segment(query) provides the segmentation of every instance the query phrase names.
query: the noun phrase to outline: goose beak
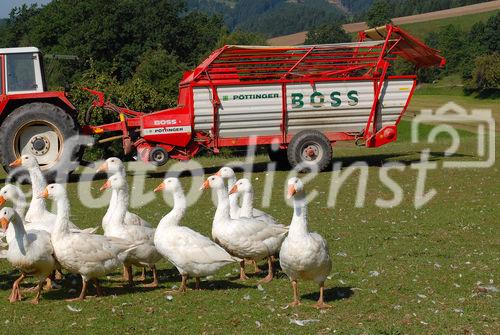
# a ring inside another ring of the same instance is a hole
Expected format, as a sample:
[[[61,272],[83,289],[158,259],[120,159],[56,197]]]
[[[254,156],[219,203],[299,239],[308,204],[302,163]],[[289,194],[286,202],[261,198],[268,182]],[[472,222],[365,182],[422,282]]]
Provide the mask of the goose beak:
[[[0,206],[3,206],[5,204],[6,200],[3,196],[0,196]]]
[[[21,158],[17,158],[17,159],[9,164],[9,167],[18,167],[22,165],[22,160]]]
[[[165,185],[163,182],[159,184],[154,190],[154,192],[158,192],[163,190],[165,189]]]
[[[100,188],[100,190],[101,192],[105,190],[110,188],[111,186],[111,184],[109,180],[107,180]]]
[[[46,187],[43,192],[37,197],[40,198],[48,199],[49,193],[48,194],[48,190]]]
[[[97,168],[96,173],[98,173],[107,172],[108,170],[108,166],[107,162],[104,162],[104,163],[100,165],[98,169]]]
[[[208,180],[209,179],[205,180],[200,189],[201,190],[205,190],[210,188],[210,186]]]
[[[218,171],[217,172],[215,175],[220,177],[221,175],[221,171],[220,170]]]
[[[292,185],[290,185],[288,189],[288,199],[292,198],[296,193],[296,190],[294,186]]]
[[[5,217],[1,217],[3,218],[0,218],[0,222],[2,227],[3,232],[6,232],[7,228],[8,228],[9,222]]]
[[[238,188],[237,185],[234,185],[229,192],[229,195],[233,194],[238,192]]]

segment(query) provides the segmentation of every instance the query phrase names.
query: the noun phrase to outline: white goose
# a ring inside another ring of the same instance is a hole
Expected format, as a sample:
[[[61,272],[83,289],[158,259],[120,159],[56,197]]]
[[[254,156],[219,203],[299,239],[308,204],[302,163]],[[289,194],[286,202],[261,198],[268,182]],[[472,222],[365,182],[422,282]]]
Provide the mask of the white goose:
[[[229,192],[229,196],[236,193],[242,194],[242,205],[240,209],[239,216],[241,218],[245,218],[254,219],[262,222],[271,226],[281,226],[284,230],[288,230],[288,227],[278,224],[276,220],[271,216],[263,211],[261,216],[253,217],[253,188],[249,180],[245,178],[242,178],[235,183]],[[274,254],[268,257],[268,275],[261,281],[267,282],[272,280],[274,271],[273,269],[273,265],[275,261],[275,257]],[[280,250],[277,248],[276,253]]]
[[[10,241],[7,253],[7,259],[13,266],[21,270],[21,276],[14,282],[9,300],[11,303],[22,300],[20,284],[26,276],[31,275],[35,276],[38,280],[35,297],[31,302],[34,304],[38,304],[41,294],[42,286],[46,279],[48,280],[48,287],[50,287],[50,282],[49,275],[55,270],[57,262],[53,255],[53,250],[50,238],[50,234],[45,231],[39,230],[25,230],[22,218],[11,207],[5,207],[0,212],[0,222],[4,231],[11,227],[8,223],[12,223],[14,234],[14,238]]]
[[[293,197],[294,211],[288,235],[282,244],[279,256],[282,270],[290,279],[292,283],[294,299],[290,306],[296,306],[300,304],[297,280],[301,279],[306,280],[314,280],[320,287],[320,295],[315,307],[320,308],[326,308],[331,307],[324,302],[324,283],[331,270],[332,265],[326,241],[317,233],[308,231],[307,212],[307,206],[305,196],[304,185],[300,179],[295,177],[288,180],[288,198]]]
[[[258,220],[245,218],[231,219],[229,212],[229,202],[228,193],[221,177],[215,175],[208,178],[204,183],[202,187],[204,189],[213,188],[216,192],[218,201],[215,215],[213,220],[212,233],[214,240],[231,254],[239,258],[258,260],[269,257],[277,253],[288,230],[283,225],[270,225]],[[248,279],[244,271],[244,261],[240,261],[240,280]],[[263,279],[267,281],[272,279],[272,271],[269,278]]]
[[[216,175],[228,180],[227,191],[229,192],[237,181],[236,175],[233,169],[229,167],[222,167],[216,174]],[[230,209],[230,214],[231,218],[235,219],[239,218],[241,214],[241,210],[238,201],[238,195],[233,193],[233,194],[229,195]],[[253,209],[252,213],[253,217],[258,217],[267,213],[265,213],[257,209]]]
[[[38,222],[46,222],[49,224],[53,224],[57,216],[46,209],[46,208],[44,199],[37,197],[44,189],[47,185],[38,163],[35,157],[29,154],[24,154],[13,162],[8,165],[11,167],[19,167],[21,166],[27,170],[29,174],[32,187],[32,197],[27,213],[26,211],[25,219],[26,223],[37,221]]]
[[[8,201],[12,202],[14,206],[14,209],[21,219],[24,225],[24,215],[27,207],[26,198],[24,194],[17,186],[10,184],[5,184],[0,190],[0,206],[2,206]],[[7,229],[5,235],[7,243],[10,243],[15,236],[15,233],[13,229]]]
[[[13,167],[22,167],[27,169],[29,174],[32,186],[32,198],[28,210],[24,215],[24,209],[22,213],[18,212],[24,219],[26,225],[31,229],[35,229],[44,230],[50,233],[52,232],[57,215],[49,211],[46,208],[44,199],[38,196],[46,188],[46,181],[42,173],[36,158],[32,155],[26,154],[17,159],[8,166]],[[91,233],[95,232],[98,228],[88,228],[82,230],[71,222],[69,222],[69,228],[76,233],[82,231]],[[20,189],[16,187],[18,196],[17,201],[20,199],[20,193],[25,199],[24,195]],[[10,200],[14,203],[16,202],[16,198],[14,197]]]
[[[227,188],[229,193],[232,188],[237,181],[236,175],[233,169],[229,167],[222,167],[216,174],[216,175],[228,180]],[[230,210],[230,214],[231,218],[236,219],[240,217],[241,210],[238,201],[238,194],[233,193],[229,195]],[[254,273],[260,273],[261,271],[257,264],[256,260],[245,260],[251,263],[254,267]],[[252,217],[257,217],[265,213],[257,209],[252,209]]]
[[[110,157],[103,162],[96,171],[96,173],[102,173],[106,172],[109,176],[116,174],[119,174],[126,179],[126,172],[124,163],[118,157]],[[106,233],[107,227],[114,210],[116,208],[117,190],[112,190],[109,206],[102,220],[102,226],[105,233]],[[127,207],[124,222],[127,225],[135,225],[147,227],[153,227],[148,222],[136,214],[129,212]],[[123,275],[124,280],[130,281],[129,275],[132,271],[132,268],[124,266]],[[143,266],[142,270],[142,274],[138,280],[143,281],[146,279],[146,270]]]
[[[72,232],[69,228],[69,203],[66,191],[62,185],[58,184],[51,184],[46,187],[40,196],[46,199],[50,197],[56,201],[57,207],[57,216],[54,228],[51,235],[51,240],[54,250],[55,255],[62,267],[73,273],[81,274],[82,280],[82,289],[79,297],[72,299],[68,299],[68,301],[81,300],[85,299],[87,290],[88,282],[92,280],[97,290],[97,294],[101,295],[102,291],[98,281],[98,278],[110,272],[114,269],[122,265],[123,260],[126,256],[127,252],[135,247],[128,242],[117,238],[113,238],[84,232],[76,233]]]
[[[239,218],[254,218],[261,221],[271,224],[277,224],[277,220],[270,215],[262,211],[259,211],[263,214],[257,216],[253,216],[255,211],[253,207],[254,192],[253,187],[250,181],[246,178],[242,178],[235,182],[233,186],[229,192],[229,197],[235,194],[242,194],[242,198],[241,205],[239,213]]]
[[[110,157],[97,169],[96,173],[102,172],[106,172],[110,175],[119,174],[125,178],[126,176],[125,167],[122,161],[118,158],[114,157]],[[148,227],[152,227],[148,222],[136,214],[129,212],[127,208],[124,223],[127,225],[136,225]],[[113,211],[116,205],[117,197],[117,191],[113,190],[111,195],[110,204],[106,213],[102,220],[102,224],[104,231],[105,231]]]
[[[196,289],[199,289],[200,281],[200,277],[214,274],[221,268],[226,265],[240,260],[227,253],[224,249],[208,238],[187,227],[178,226],[186,210],[186,200],[180,183],[177,178],[167,178],[155,189],[155,193],[162,190],[173,194],[174,204],[173,209],[166,215],[160,221],[155,234],[155,243],[157,250],[177,268],[182,277],[182,281],[179,291],[184,292],[187,290],[187,282],[188,276],[195,277],[196,283]]]
[[[155,229],[137,225],[125,225],[124,220],[128,205],[128,186],[125,179],[121,174],[118,173],[111,176],[101,188],[101,191],[111,188],[116,193],[115,208],[111,215],[104,235],[109,237],[118,238],[138,246],[127,253],[127,255],[123,262],[127,271],[128,284],[133,285],[132,265],[142,267],[147,266],[153,269],[153,282],[145,286],[152,287],[158,287],[157,273],[155,263],[161,260],[162,256],[156,249],[154,243]]]

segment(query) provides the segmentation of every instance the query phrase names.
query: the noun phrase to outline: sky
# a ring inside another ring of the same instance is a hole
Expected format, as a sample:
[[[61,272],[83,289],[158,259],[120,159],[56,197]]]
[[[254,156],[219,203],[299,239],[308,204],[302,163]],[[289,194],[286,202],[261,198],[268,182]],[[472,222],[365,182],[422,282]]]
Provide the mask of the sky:
[[[52,0],[0,0],[0,18],[4,18],[8,16],[10,12],[13,7],[18,7],[24,4],[31,4],[36,3],[41,4],[45,4],[51,1]]]

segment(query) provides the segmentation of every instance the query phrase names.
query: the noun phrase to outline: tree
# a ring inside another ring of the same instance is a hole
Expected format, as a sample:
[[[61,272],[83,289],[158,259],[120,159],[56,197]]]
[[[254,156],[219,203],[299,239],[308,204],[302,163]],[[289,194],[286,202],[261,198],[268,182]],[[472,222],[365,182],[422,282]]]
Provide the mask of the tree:
[[[304,44],[324,44],[335,43],[348,42],[352,39],[338,23],[328,23],[330,24],[325,24],[311,30],[307,33],[307,37]]]
[[[369,27],[376,27],[391,23],[392,11],[391,6],[388,1],[384,0],[375,0],[375,1],[368,11],[366,15],[366,21]]]
[[[500,92],[500,53],[486,55],[477,57],[475,61],[475,66],[472,72],[472,78],[466,82],[466,92],[470,93],[477,92],[482,97],[494,95],[494,96],[498,96]]]
[[[167,102],[168,106],[173,107],[177,101],[178,87],[180,81],[182,77],[182,73],[187,70],[187,66],[179,61],[177,57],[174,55],[161,48],[148,50],[141,55],[139,64],[135,70],[133,80],[149,84],[160,94],[165,98],[160,102]],[[163,108],[167,106],[152,106],[158,108]]]

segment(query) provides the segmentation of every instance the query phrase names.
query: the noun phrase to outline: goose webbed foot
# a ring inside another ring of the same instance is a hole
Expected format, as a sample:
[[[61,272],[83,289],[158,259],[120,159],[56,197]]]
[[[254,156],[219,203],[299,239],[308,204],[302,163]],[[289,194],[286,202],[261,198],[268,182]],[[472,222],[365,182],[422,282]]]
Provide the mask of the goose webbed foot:
[[[324,283],[321,283],[320,286],[320,295],[318,300],[316,304],[315,304],[312,306],[318,309],[325,309],[333,307],[329,305],[324,302]]]
[[[142,271],[141,276],[137,277],[137,280],[142,282],[146,280],[146,267],[142,267]]]
[[[157,288],[159,284],[158,282],[156,266],[153,265],[151,268],[152,268],[153,274],[153,282],[152,282],[148,284],[143,285],[143,287],[150,288]]]
[[[14,303],[22,300],[21,290],[20,287],[20,283],[24,280],[25,276],[25,275],[23,272],[20,276],[13,284],[11,293],[9,297],[9,301],[10,303]]]
[[[239,279],[240,281],[244,281],[249,279],[245,272],[245,262],[244,260],[240,262],[240,275]]]

